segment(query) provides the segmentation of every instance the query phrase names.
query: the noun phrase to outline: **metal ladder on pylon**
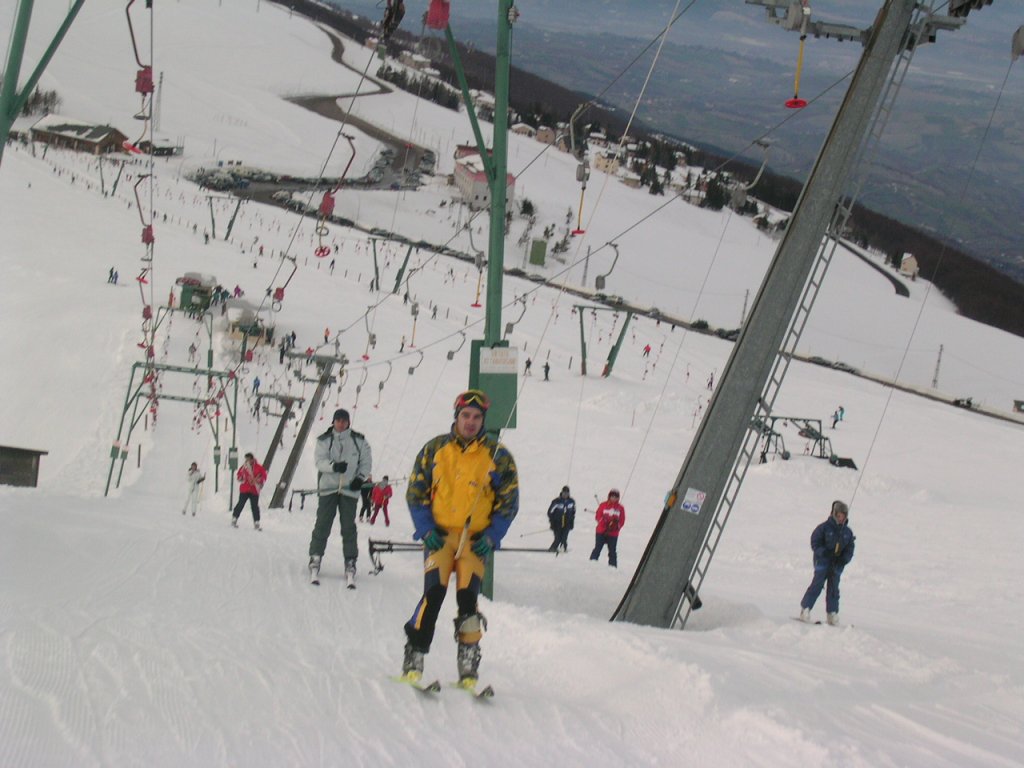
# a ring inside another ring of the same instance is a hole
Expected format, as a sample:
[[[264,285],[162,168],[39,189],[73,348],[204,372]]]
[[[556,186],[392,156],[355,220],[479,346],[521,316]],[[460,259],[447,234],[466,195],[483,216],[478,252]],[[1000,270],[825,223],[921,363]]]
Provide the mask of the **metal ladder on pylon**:
[[[672,627],[684,628],[689,616],[738,495],[747,471],[757,451],[761,433],[754,425],[758,421],[765,423],[772,410],[786,373],[830,264],[867,176],[863,161],[874,154],[886,126],[916,47],[907,45],[903,48],[893,65],[892,72],[874,112],[868,134],[854,156],[851,171],[853,178],[850,195],[838,200],[834,213],[820,247],[799,304],[762,393],[722,496],[722,500],[698,556],[690,583],[677,608]],[[915,10],[909,29],[919,40],[926,32],[926,25],[933,11],[920,3]]]

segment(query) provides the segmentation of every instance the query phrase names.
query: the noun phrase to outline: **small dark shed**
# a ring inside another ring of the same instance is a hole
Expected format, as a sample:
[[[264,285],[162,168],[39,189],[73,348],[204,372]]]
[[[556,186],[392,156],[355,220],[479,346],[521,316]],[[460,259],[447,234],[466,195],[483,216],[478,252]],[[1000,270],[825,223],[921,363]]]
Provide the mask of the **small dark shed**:
[[[44,451],[6,446],[0,446],[0,484],[24,487],[37,487],[40,456],[47,455],[48,451]]]

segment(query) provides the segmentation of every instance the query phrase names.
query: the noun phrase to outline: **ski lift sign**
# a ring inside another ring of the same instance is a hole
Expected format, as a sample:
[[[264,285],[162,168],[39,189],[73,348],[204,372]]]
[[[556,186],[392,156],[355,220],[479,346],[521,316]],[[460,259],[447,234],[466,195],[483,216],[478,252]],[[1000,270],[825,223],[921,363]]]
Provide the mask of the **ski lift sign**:
[[[706,496],[705,492],[692,488],[688,488],[684,496],[681,507],[682,511],[688,512],[695,515],[699,515]]]
[[[484,346],[483,340],[473,340],[471,350],[471,365],[470,386],[482,389],[490,397],[491,407],[488,413],[488,429],[514,429],[516,425],[516,417],[518,350],[503,340],[489,347]]]

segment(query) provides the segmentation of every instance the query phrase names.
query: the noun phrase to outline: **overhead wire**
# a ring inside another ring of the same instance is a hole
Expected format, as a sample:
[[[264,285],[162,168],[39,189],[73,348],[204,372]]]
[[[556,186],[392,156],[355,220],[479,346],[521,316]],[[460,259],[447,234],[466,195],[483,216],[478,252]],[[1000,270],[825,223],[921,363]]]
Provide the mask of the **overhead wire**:
[[[961,209],[976,170],[1009,78],[1013,65],[1012,59],[998,92],[974,157],[956,202],[956,207]],[[948,250],[948,245],[944,242],[941,247],[931,278],[927,282],[924,296],[919,305],[918,310],[901,358],[893,377],[893,381],[898,381],[910,352],[910,346],[919,328],[930,293],[934,284],[935,277],[939,272]],[[896,390],[890,387],[869,445],[861,470],[856,479],[850,501],[851,506],[856,498],[890,407]]]
[[[588,256],[593,256],[638,227],[676,200],[682,198],[684,194],[678,193],[630,225],[593,251]],[[717,172],[739,157],[746,151],[793,119],[797,113],[790,113],[750,142],[742,149],[720,163],[712,172]],[[631,62],[616,75],[595,98],[599,98],[616,82],[656,43],[664,40],[664,30],[652,39]],[[363,320],[367,313],[375,310],[389,298],[391,294],[386,294],[350,324],[341,330],[338,335],[347,331]],[[809,100],[810,105],[824,96],[852,75],[852,69]],[[691,0],[686,7],[674,14],[667,26],[666,30],[670,27],[694,5],[695,0]],[[551,145],[546,146],[515,175],[518,179]],[[580,263],[583,258],[577,258],[565,269],[557,271],[552,278],[557,278],[565,274],[569,268]],[[470,225],[484,211],[476,211],[461,229],[468,229]],[[459,230],[438,248],[444,249],[458,237],[462,230]],[[421,268],[440,255],[440,250],[435,250],[433,254],[422,264]],[[533,288],[526,293],[532,293],[537,289]],[[651,77],[649,71],[647,81]]]

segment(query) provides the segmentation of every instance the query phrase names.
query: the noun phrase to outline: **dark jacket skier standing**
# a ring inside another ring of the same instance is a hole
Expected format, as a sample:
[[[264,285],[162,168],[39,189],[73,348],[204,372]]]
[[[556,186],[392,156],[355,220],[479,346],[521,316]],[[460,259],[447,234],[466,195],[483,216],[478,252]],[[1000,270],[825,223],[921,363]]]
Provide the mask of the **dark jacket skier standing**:
[[[839,589],[840,579],[845,567],[853,558],[855,546],[855,536],[847,523],[849,511],[847,504],[839,500],[832,502],[830,517],[815,528],[811,535],[810,542],[813,553],[814,576],[801,601],[801,620],[810,621],[810,612],[826,583],[826,600],[827,623],[835,626],[838,622],[839,600],[840,596]]]
[[[455,627],[460,684],[471,689],[475,685],[481,655],[479,645],[486,623],[477,606],[487,558],[500,544],[518,511],[519,497],[517,469],[512,455],[498,439],[484,431],[484,420],[491,401],[481,390],[468,390],[455,398],[455,421],[450,432],[429,440],[417,455],[411,472],[406,497],[415,530],[414,538],[424,542],[424,593],[404,628],[407,639],[402,670],[404,679],[417,682],[422,676],[425,655],[430,649],[437,619],[453,572],[456,578],[457,617]]]
[[[574,527],[576,504],[570,495],[570,490],[568,486],[564,486],[559,495],[550,504],[547,514],[551,529],[554,535],[554,540],[549,550],[555,552],[560,548],[567,553],[567,544],[569,532]]]
[[[371,507],[372,499],[372,491],[375,486],[372,482],[372,477],[368,476],[360,492],[361,502],[358,519],[361,521],[370,519],[372,511]]]
[[[321,562],[336,514],[340,521],[346,577],[349,587],[354,587],[358,549],[356,518],[357,502],[362,488],[372,470],[372,451],[363,434],[350,429],[350,417],[347,410],[338,408],[333,414],[333,426],[317,438],[314,455],[318,478],[318,502],[317,515],[308,550],[311,579],[317,581]]]

